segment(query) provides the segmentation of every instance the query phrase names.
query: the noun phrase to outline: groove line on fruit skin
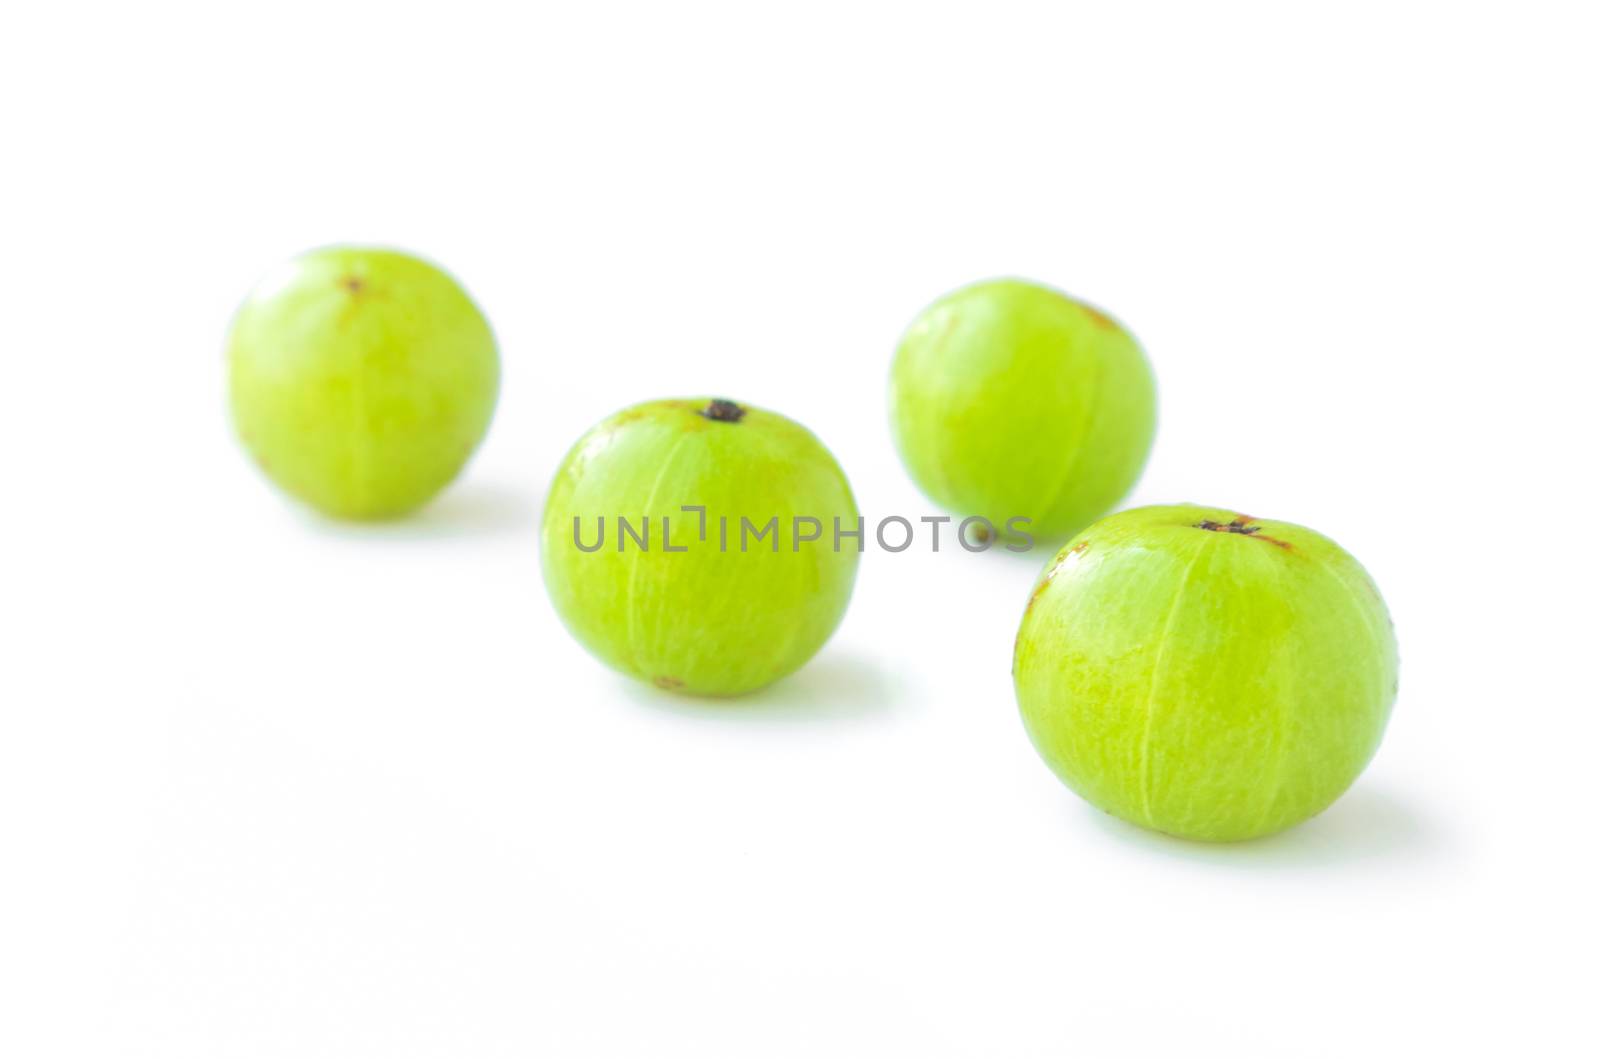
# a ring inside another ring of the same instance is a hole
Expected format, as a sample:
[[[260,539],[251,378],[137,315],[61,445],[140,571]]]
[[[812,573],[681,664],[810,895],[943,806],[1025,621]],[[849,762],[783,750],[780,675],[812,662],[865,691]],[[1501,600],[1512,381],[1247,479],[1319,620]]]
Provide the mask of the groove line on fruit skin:
[[[1364,594],[1370,593],[1376,597],[1380,605],[1380,614],[1388,616],[1387,604],[1368,573],[1358,565],[1354,570],[1347,571],[1356,575],[1357,581],[1346,576],[1347,570],[1341,564],[1329,563],[1322,566],[1322,572],[1343,586],[1351,598],[1358,599]],[[1367,631],[1375,648],[1381,646],[1392,632],[1392,617],[1388,618],[1389,630],[1376,623],[1377,614],[1369,615],[1362,607],[1355,610],[1362,615],[1363,626]]]
[[[1034,516],[1042,520],[1054,511],[1062,496],[1067,490],[1077,469],[1083,458],[1084,442],[1091,434],[1098,421],[1100,402],[1098,398],[1104,379],[1105,365],[1096,359],[1094,363],[1093,375],[1087,390],[1088,396],[1087,400],[1088,414],[1082,417],[1080,427],[1071,447],[1071,455],[1065,464],[1047,503]],[[1084,527],[1078,526],[1069,531],[1074,533]]]
[[[643,673],[645,668],[640,663],[637,641],[636,591],[638,572],[641,564],[640,555],[636,552],[629,568],[629,577],[627,594],[628,636],[629,651],[636,670]],[[662,482],[680,449],[692,435],[685,433],[679,436],[661,462],[646,499],[643,514],[647,518],[653,506]]]
[[[372,463],[370,441],[372,429],[369,405],[365,382],[365,362],[369,352],[364,347],[356,353],[351,378],[355,430],[350,439],[353,465],[354,491],[360,509],[369,507],[371,493],[370,468]],[[353,302],[344,307],[344,322],[352,320],[357,310]]]
[[[1162,623],[1162,629],[1153,666],[1144,709],[1145,718],[1140,757],[1140,785],[1141,807],[1148,826],[1156,828],[1150,805],[1150,744],[1152,735],[1154,699],[1160,681],[1170,630],[1194,569],[1204,551],[1205,545],[1200,545],[1186,566]]]
[[[960,383],[943,352],[960,323],[959,313],[951,312],[945,325],[926,356],[922,358],[922,370],[936,373],[943,380],[958,387]],[[918,415],[914,417],[914,430],[921,438],[912,449],[924,452],[936,452],[939,440],[944,431],[941,424],[930,423],[928,416]],[[949,501],[956,496],[946,461],[938,459],[933,461],[928,472],[937,477],[937,494],[947,506],[956,506]]]
[[[1367,572],[1357,563],[1354,568],[1347,568],[1335,562],[1321,566],[1321,572],[1342,586],[1352,600],[1361,598],[1366,592],[1376,596],[1379,603],[1379,611],[1370,614],[1359,606],[1352,608],[1362,616],[1363,628],[1367,631],[1372,651],[1383,651],[1384,644],[1392,638],[1393,623],[1381,594]],[[1392,660],[1395,685],[1391,688],[1378,687],[1373,701],[1383,716],[1379,725],[1379,740],[1389,721],[1397,694],[1399,660],[1397,656]],[[1378,623],[1380,615],[1388,619],[1388,630]],[[1376,741],[1370,751],[1376,753],[1377,745]],[[1354,575],[1358,580],[1353,582],[1347,574]]]
[[[1277,719],[1275,729],[1275,759],[1272,771],[1271,796],[1264,800],[1263,811],[1255,829],[1260,833],[1266,833],[1267,823],[1271,818],[1283,792],[1284,782],[1284,767],[1287,756],[1287,741],[1289,729],[1287,721],[1288,708],[1285,704],[1286,697],[1281,693],[1275,696],[1277,700]],[[1283,589],[1284,579],[1281,562],[1272,562],[1268,564],[1280,589],[1279,596],[1288,595]]]

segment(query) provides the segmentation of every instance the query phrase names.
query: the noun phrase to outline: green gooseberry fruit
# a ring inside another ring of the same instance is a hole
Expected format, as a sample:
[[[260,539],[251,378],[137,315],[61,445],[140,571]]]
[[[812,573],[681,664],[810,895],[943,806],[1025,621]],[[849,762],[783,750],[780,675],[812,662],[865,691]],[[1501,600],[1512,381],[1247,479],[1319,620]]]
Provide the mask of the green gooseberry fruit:
[[[1060,541],[1107,512],[1136,483],[1152,444],[1156,416],[1154,376],[1140,347],[1125,329],[1101,311],[1051,289],[1021,280],[1003,279],[974,284],[948,294],[920,313],[903,338],[893,361],[890,380],[890,423],[901,458],[920,490],[941,506],[965,515],[983,516],[999,527],[1015,516],[1031,519],[1030,534]]]
[[[816,653],[842,620],[859,565],[862,522],[846,477],[830,452],[805,428],[779,414],[725,400],[687,399],[644,402],[608,417],[583,436],[567,455],[550,488],[543,516],[541,553],[545,584],[559,616],[580,643],[611,667],[667,689],[708,696],[733,696],[759,688],[798,669]]]
[[[1063,548],[1038,581],[1016,640],[1013,674],[1023,721],[1039,753],[1063,781],[1091,804],[1135,824],[1190,839],[1228,841],[1270,834],[1317,815],[1347,789],[1377,751],[1397,690],[1397,648],[1388,612],[1374,583],[1355,559],[1329,539],[1295,524],[1259,520],[1228,510],[1191,506],[1153,506],[1121,512],[1092,525]]]
[[[311,251],[284,264],[257,286],[237,313],[227,344],[232,415],[242,442],[268,476],[286,492],[331,516],[375,520],[405,514],[428,501],[457,475],[487,431],[498,393],[500,360],[488,322],[460,286],[439,268],[406,254],[384,249],[334,247]]]

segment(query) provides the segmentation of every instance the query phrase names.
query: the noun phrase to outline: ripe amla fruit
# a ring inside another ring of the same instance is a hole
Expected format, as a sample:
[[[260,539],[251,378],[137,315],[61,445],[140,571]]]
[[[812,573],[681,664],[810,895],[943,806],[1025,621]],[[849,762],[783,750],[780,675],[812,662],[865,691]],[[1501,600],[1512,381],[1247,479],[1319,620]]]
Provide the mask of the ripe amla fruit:
[[[1002,526],[1015,516],[1033,520],[1028,532],[1046,540],[1063,539],[1107,512],[1136,482],[1148,456],[1155,429],[1155,388],[1151,369],[1140,347],[1123,327],[1100,311],[1049,288],[1012,278],[974,284],[944,296],[915,318],[894,357],[890,381],[891,427],[902,460],[920,489],[940,506]]]
[[[1014,683],[1025,726],[1042,757],[1064,782],[1091,804],[1135,824],[1191,839],[1226,841],[1266,835],[1305,820],[1329,806],[1361,773],[1379,745],[1397,690],[1397,649],[1389,615],[1374,583],[1355,559],[1327,538],[1294,524],[1259,520],[1228,510],[1188,506],[1154,506],[1122,512],[1093,525],[1062,549],[1040,579],[1022,621],[1015,648]]]
[[[776,413],[723,400],[687,399],[645,402],[610,416],[577,441],[555,476],[544,509],[541,552],[545,584],[559,616],[580,643],[611,667],[669,690],[727,697],[754,690],[798,669],[817,652],[841,621],[854,584],[861,547],[861,520],[845,475],[829,451],[804,427]]]
[[[239,436],[256,461],[283,490],[329,515],[355,520],[399,516],[424,504],[456,476],[487,431],[498,393],[499,363],[495,340],[483,315],[452,277],[418,258],[388,250],[333,246],[287,261],[257,286],[235,316],[227,348],[232,413]]]

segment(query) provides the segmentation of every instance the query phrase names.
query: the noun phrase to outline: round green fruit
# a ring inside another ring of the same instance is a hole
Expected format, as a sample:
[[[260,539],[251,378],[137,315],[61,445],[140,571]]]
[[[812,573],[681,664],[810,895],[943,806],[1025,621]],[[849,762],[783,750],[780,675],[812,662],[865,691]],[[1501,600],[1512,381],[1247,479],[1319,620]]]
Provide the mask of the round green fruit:
[[[457,283],[438,268],[401,252],[337,246],[313,251],[284,264],[253,291],[235,317],[228,343],[231,409],[240,438],[260,466],[286,492],[330,515],[357,520],[399,516],[424,504],[456,476],[487,431],[498,392],[499,366],[496,344],[485,318]]]
[[[894,359],[890,382],[891,426],[901,458],[920,489],[942,507],[967,515],[982,515],[999,527],[1015,516],[1031,519],[1030,534],[1059,541],[1105,513],[1133,487],[1146,461],[1155,431],[1155,388],[1150,366],[1137,343],[1122,326],[1100,311],[1044,286],[1009,279],[978,283],[946,295],[921,313],[904,336]]]
[[[841,621],[854,584],[862,544],[861,521],[848,482],[834,457],[807,429],[778,414],[722,400],[659,400],[634,406],[603,420],[576,443],[555,476],[544,509],[541,550],[545,584],[561,620],[588,650],[613,668],[673,691],[727,697],[754,690],[798,669],[817,652]]]
[[[1121,512],[1091,526],[1062,549],[1041,578],[1024,615],[1015,646],[1014,681],[1024,723],[1039,753],[1066,784],[1093,805],[1136,824],[1189,839],[1224,841],[1263,836],[1301,822],[1329,806],[1360,774],[1380,743],[1397,690],[1397,650],[1389,615],[1374,583],[1355,559],[1328,539],[1299,525],[1254,519],[1232,511],[1191,506],[1156,506]]]

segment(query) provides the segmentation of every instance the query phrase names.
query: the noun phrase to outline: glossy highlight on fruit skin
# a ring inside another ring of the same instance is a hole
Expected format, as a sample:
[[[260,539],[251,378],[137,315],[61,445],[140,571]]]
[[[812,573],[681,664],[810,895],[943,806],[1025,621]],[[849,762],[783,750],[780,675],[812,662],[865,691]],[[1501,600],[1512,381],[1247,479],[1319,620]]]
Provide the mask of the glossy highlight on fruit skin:
[[[1305,527],[1250,517],[1236,511],[1183,505],[1147,507],[1118,513],[1091,526],[1063,548],[1038,581],[1016,640],[1013,675],[1023,721],[1039,753],[1065,783],[1093,805],[1138,825],[1185,838],[1226,842],[1266,835],[1309,819],[1337,799],[1365,768],[1381,740],[1397,690],[1397,648],[1387,608],[1367,572],[1334,542]]]
[[[890,417],[895,442],[909,474],[928,497],[960,515],[981,515],[1000,526],[1015,515],[1032,518],[1032,534],[1044,540],[1062,540],[1105,513],[1132,488],[1143,468],[1154,437],[1156,411],[1154,379],[1144,353],[1128,332],[1103,312],[1049,288],[1021,280],[1003,279],[972,284],[942,297],[918,316],[901,341],[890,374]]]
[[[287,261],[258,285],[235,316],[227,346],[231,410],[241,441],[270,478],[287,493],[334,517],[379,520],[408,513],[426,503],[456,476],[487,432],[498,394],[499,362],[495,340],[483,315],[454,279],[432,265],[396,250],[330,246]]]
[[[835,548],[834,519],[853,532],[860,518],[848,482],[831,453],[804,427],[778,414],[735,402],[696,398],[646,402],[618,412],[591,429],[569,452],[551,484],[543,516],[541,553],[545,584],[557,612],[576,639],[605,664],[664,689],[706,696],[731,696],[753,691],[798,669],[820,649],[844,616],[861,554],[852,539]],[[771,550],[771,535],[741,551],[741,519],[761,528],[778,518],[778,551]],[[619,551],[618,515],[637,530],[648,516],[648,551],[626,537]],[[816,518],[822,527],[820,539],[796,543],[793,517]],[[575,518],[585,547],[594,545],[601,518],[606,522],[602,547],[583,551],[575,539]],[[705,506],[703,539],[700,514],[682,511],[684,505]],[[664,550],[663,518],[674,550]],[[720,526],[728,519],[727,546]]]

